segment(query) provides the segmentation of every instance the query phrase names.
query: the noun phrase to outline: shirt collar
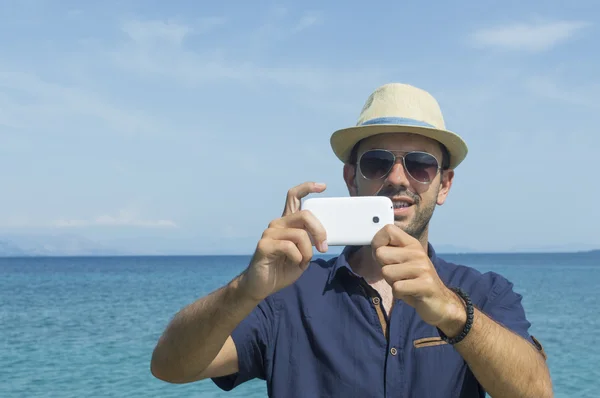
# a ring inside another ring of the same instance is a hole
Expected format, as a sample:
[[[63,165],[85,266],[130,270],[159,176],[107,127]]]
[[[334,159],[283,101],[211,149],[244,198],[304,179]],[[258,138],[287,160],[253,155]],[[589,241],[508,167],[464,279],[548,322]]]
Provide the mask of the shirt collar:
[[[328,285],[332,283],[337,274],[340,269],[344,269],[352,274],[353,272],[348,262],[348,257],[360,248],[356,246],[346,246],[338,257],[334,258],[333,265],[330,270],[329,276],[327,282]]]

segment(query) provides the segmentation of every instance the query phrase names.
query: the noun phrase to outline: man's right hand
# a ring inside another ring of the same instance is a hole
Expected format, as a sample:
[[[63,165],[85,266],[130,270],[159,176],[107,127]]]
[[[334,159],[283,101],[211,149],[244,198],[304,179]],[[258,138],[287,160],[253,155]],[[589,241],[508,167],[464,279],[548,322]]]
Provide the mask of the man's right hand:
[[[306,182],[289,190],[282,217],[272,221],[262,235],[249,266],[240,278],[240,286],[253,300],[260,301],[279,290],[295,282],[306,269],[312,258],[312,246],[314,241],[316,249],[323,253],[327,251],[326,233],[321,223],[308,211],[300,210],[301,199],[311,193],[319,193],[325,190],[325,185],[311,182]]]
[[[312,183],[305,183],[290,189],[282,217],[272,221],[259,242],[251,263],[245,271],[227,285],[190,304],[178,312],[172,320],[159,340],[152,356],[151,367],[152,374],[159,379],[175,383],[186,383],[211,377],[217,377],[235,373],[239,370],[237,349],[231,335],[236,326],[267,296],[297,280],[307,266],[312,256],[311,238],[321,252],[327,251],[325,231],[322,226],[311,213],[299,211],[301,199],[311,193],[322,192],[326,186]]]

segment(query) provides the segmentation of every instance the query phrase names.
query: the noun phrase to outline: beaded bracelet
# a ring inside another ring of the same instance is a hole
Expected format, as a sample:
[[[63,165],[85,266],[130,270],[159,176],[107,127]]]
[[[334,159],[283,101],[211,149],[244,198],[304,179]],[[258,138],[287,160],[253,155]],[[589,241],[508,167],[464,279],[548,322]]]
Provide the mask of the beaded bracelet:
[[[463,329],[461,333],[454,338],[450,338],[443,333],[438,327],[437,329],[439,334],[442,340],[443,340],[449,344],[453,345],[461,341],[466,337],[470,330],[473,324],[474,310],[472,302],[470,298],[466,292],[459,288],[451,288],[451,290],[457,294],[465,301],[466,305],[467,316],[467,320]]]

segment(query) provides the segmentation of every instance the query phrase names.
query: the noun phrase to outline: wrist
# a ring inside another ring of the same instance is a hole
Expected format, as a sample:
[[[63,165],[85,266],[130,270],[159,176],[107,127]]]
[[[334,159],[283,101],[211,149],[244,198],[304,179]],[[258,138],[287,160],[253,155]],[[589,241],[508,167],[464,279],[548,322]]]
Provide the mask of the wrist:
[[[463,300],[451,291],[450,292],[452,298],[447,305],[447,315],[437,327],[449,337],[451,338],[456,336],[461,333],[467,321],[466,305]]]
[[[441,337],[450,344],[455,344],[463,340],[469,332],[473,324],[474,318],[474,308],[470,299],[466,292],[460,289],[448,289],[449,297],[447,308],[447,316],[437,327]]]
[[[249,283],[247,275],[247,271],[245,271],[232,280],[228,285],[228,289],[230,289],[232,295],[236,301],[253,306],[258,305],[264,298],[264,297],[256,295],[256,292],[252,288]]]

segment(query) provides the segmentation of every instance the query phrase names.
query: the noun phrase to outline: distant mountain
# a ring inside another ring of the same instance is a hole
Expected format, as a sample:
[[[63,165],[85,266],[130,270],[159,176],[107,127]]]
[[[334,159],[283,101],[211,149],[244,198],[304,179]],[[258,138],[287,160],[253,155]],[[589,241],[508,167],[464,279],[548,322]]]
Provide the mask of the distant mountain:
[[[224,255],[239,254],[250,255],[254,249],[255,243],[255,238],[240,239],[215,237],[154,237],[114,238],[100,242],[78,235],[53,233],[27,234],[0,233],[0,257],[61,256],[108,256],[131,255]],[[539,247],[513,247],[506,250],[492,251],[486,252],[501,253],[534,253],[581,252],[600,253],[598,246],[581,244],[577,246],[571,245]],[[433,246],[439,255],[447,255],[484,253],[486,250],[477,250],[464,246],[437,243],[433,242]],[[341,251],[342,247],[331,247],[326,256],[338,255]]]
[[[597,244],[576,243],[578,244],[547,245],[531,246],[518,246],[510,248],[509,252],[532,253],[557,253],[564,252],[562,253],[583,252],[591,252],[600,251]]]
[[[21,256],[25,256],[27,255],[25,251],[23,250],[18,246],[13,243],[8,241],[0,240],[0,256],[9,257]]]
[[[8,235],[0,236],[0,257],[35,256],[88,256],[111,255],[124,255],[129,253],[109,247],[80,236],[74,235],[59,234],[53,235],[24,235]]]
[[[562,245],[530,246],[516,246],[495,250],[485,249],[479,250],[468,247],[433,243],[433,246],[438,254],[464,254],[487,253],[564,253],[587,252],[600,252],[598,245],[588,244],[569,245],[569,244]]]
[[[433,243],[432,245],[437,253],[442,254],[453,254],[472,253],[476,251],[471,248],[466,247],[462,246],[458,246],[445,244],[437,244]]]

